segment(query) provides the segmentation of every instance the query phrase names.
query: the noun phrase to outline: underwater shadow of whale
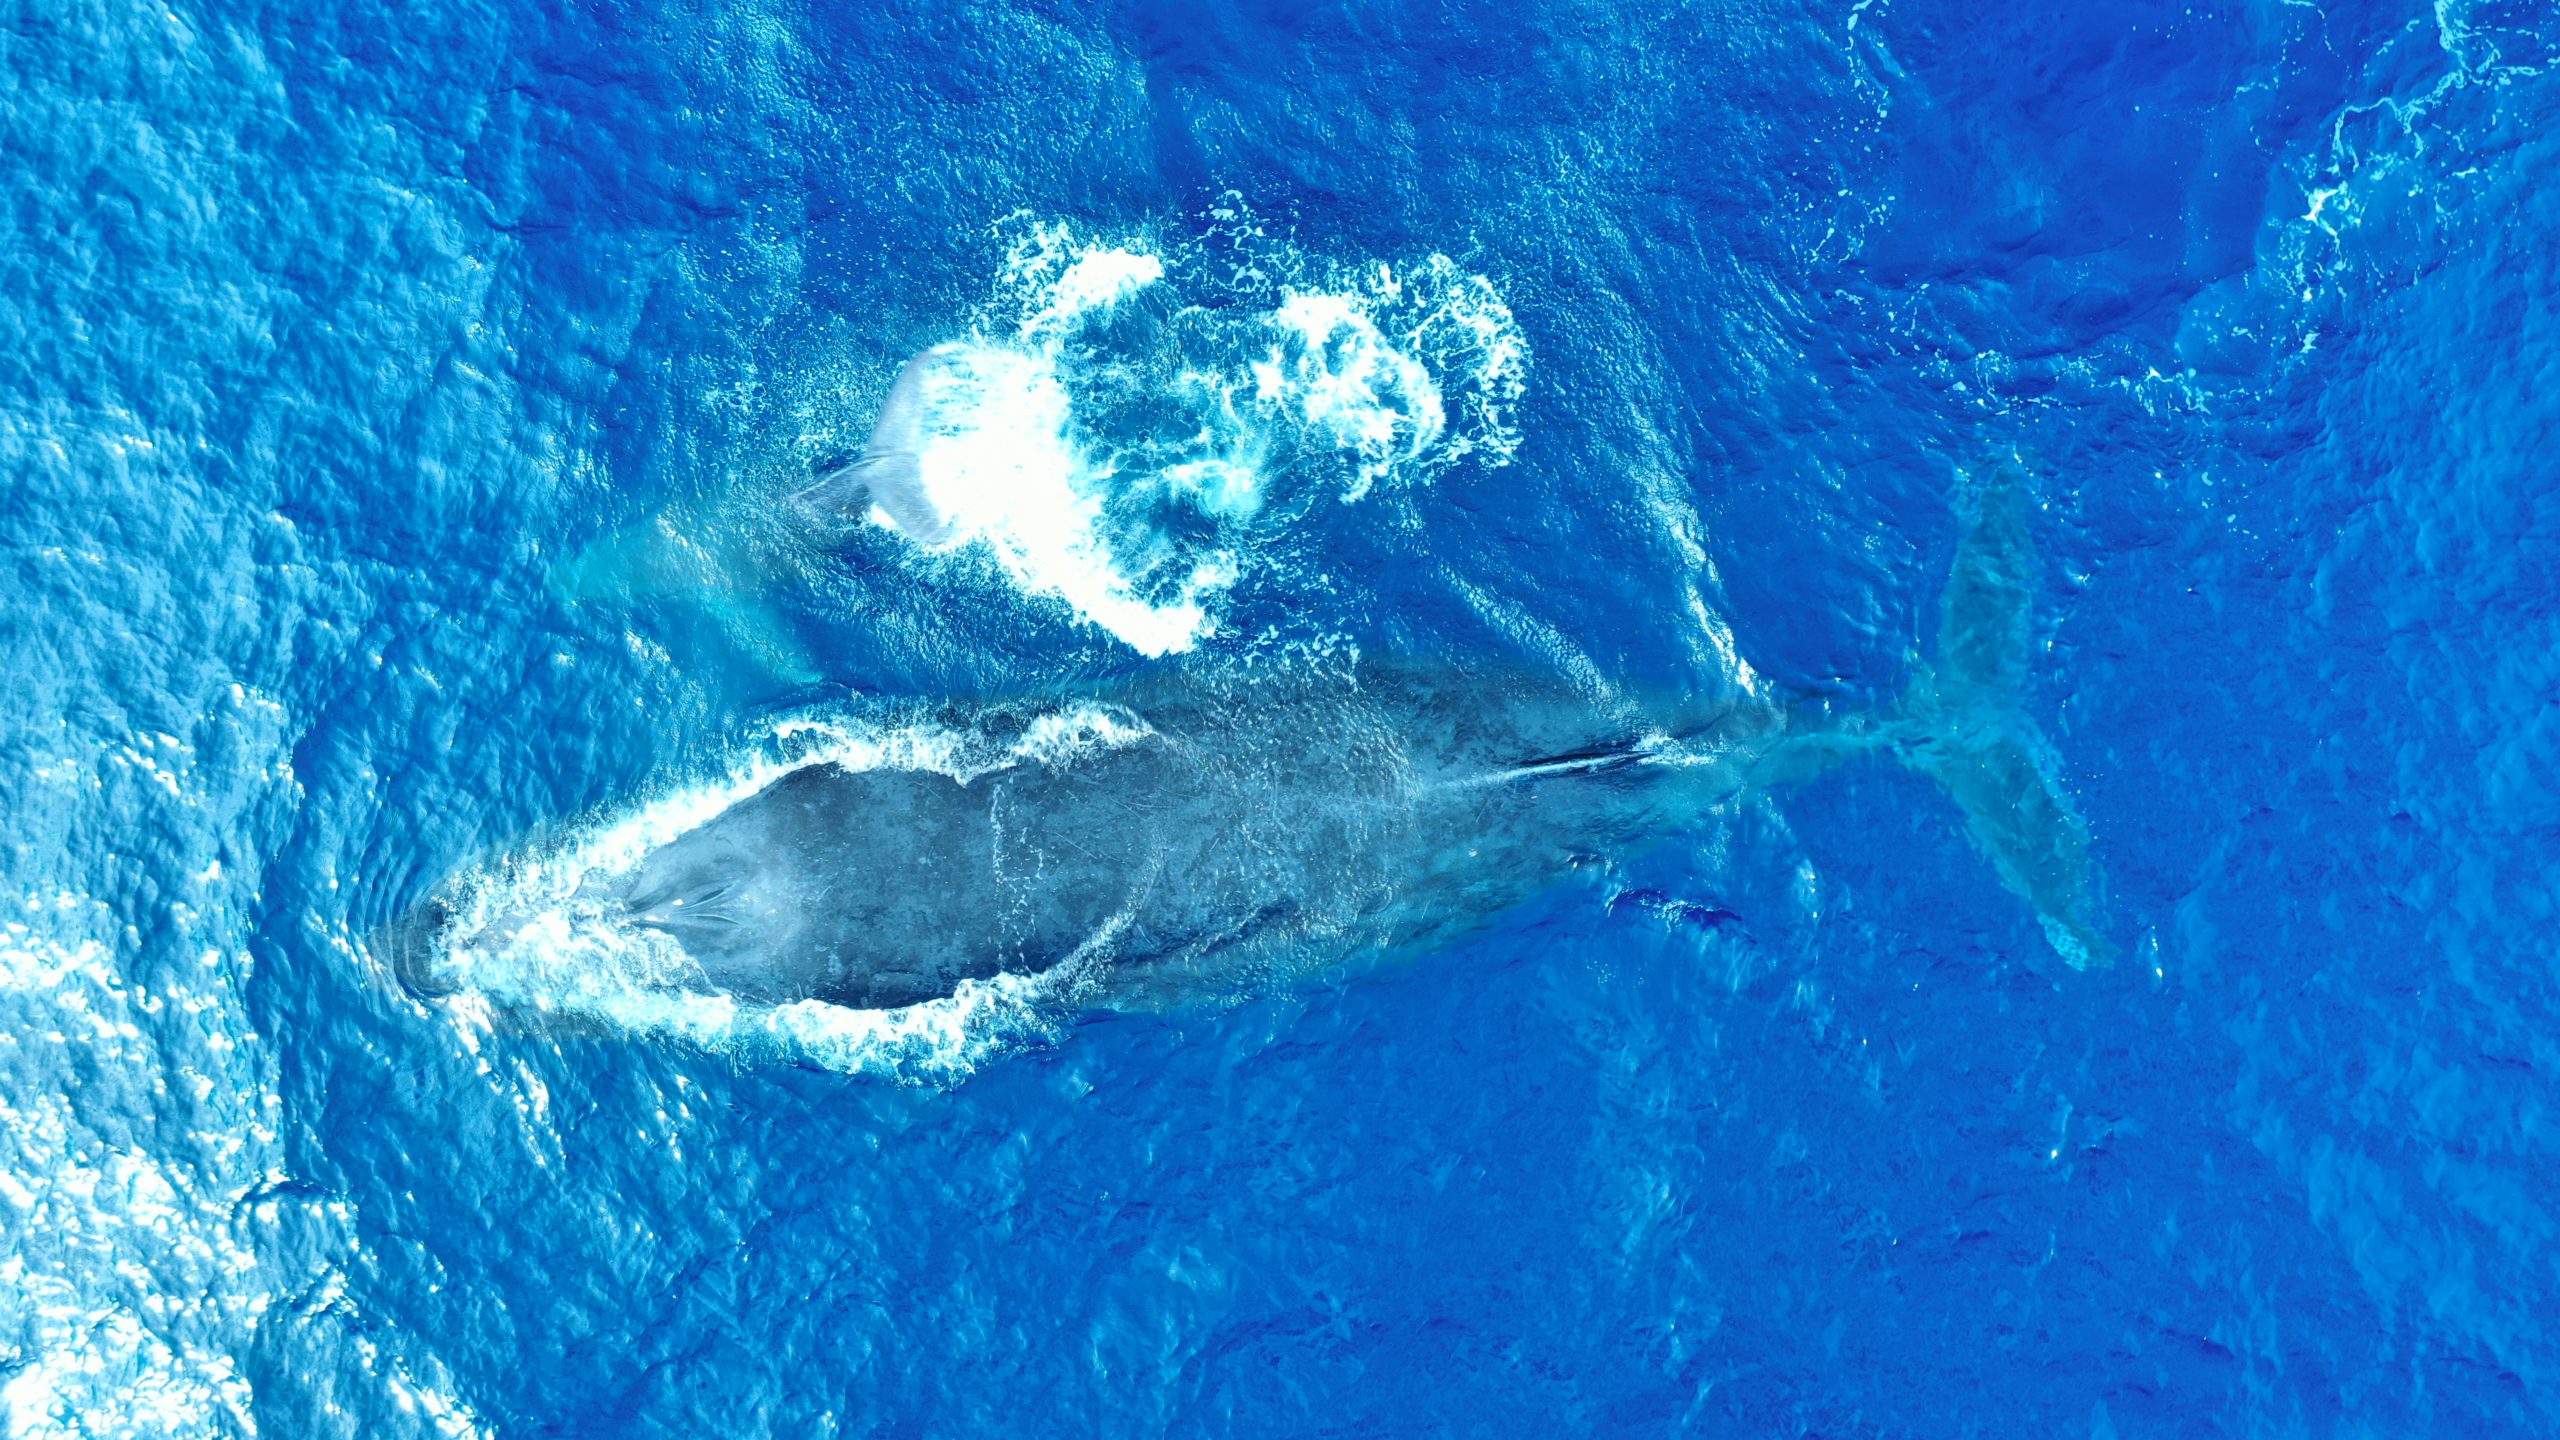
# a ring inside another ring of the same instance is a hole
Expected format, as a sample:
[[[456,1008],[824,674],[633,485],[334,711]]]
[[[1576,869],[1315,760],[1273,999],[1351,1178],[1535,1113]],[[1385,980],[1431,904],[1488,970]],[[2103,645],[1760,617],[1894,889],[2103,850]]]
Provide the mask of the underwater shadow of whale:
[[[1933,660],[1890,713],[1842,723],[1744,692],[1708,709],[1644,723],[1610,722],[1562,685],[1400,662],[1227,681],[1175,675],[1139,682],[1100,708],[1104,738],[1075,746],[1022,747],[966,773],[818,760],[788,770],[610,877],[603,922],[636,943],[671,942],[682,958],[672,985],[764,1005],[813,1000],[860,1008],[896,1008],[952,995],[970,981],[1076,971],[1104,1004],[1163,1002],[1371,954],[1439,948],[1549,886],[1578,863],[1662,841],[1735,794],[1803,782],[1855,757],[1885,754],[1940,783],[2007,888],[2031,904],[2055,952],[2076,968],[2108,960],[2088,833],[2055,780],[2056,756],[2023,709],[2032,560],[2019,485],[2005,472],[1976,488],[1948,587]],[[411,988],[432,994],[472,985],[475,968],[531,923],[525,915],[459,904],[451,881],[375,940]],[[1057,725],[1069,706],[1036,701],[986,706],[965,723],[998,739]]]

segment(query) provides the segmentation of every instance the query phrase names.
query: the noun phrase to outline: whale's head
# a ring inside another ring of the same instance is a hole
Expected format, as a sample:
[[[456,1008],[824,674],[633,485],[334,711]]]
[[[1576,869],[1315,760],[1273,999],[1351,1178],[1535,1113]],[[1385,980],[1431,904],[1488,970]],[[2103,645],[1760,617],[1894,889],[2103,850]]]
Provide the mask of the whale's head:
[[[996,871],[995,787],[968,787],[942,773],[818,764],[794,769],[718,815],[652,851],[630,871],[614,905],[620,925],[674,940],[702,984],[745,1001],[786,1002],[814,998],[861,1006],[890,1006],[949,993],[962,976],[991,972],[1036,938],[1003,930],[1009,903],[1038,909],[1027,896],[1003,893]],[[1055,867],[1055,858],[1022,850],[1012,861],[1028,884]]]

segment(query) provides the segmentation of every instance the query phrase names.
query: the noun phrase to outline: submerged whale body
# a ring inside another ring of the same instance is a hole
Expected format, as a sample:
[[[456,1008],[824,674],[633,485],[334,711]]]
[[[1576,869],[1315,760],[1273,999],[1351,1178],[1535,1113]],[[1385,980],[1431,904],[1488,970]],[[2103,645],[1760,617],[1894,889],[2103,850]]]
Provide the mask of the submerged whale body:
[[[591,923],[682,960],[655,983],[767,1005],[814,1000],[861,1008],[907,1007],[997,976],[1074,974],[1108,986],[1107,997],[1172,996],[1233,988],[1259,974],[1447,943],[1552,883],[1577,863],[1653,843],[1737,792],[1800,780],[1858,755],[1888,755],[1940,781],[2006,885],[2032,905],[2057,953],[2077,967],[2105,959],[2086,832],[2054,781],[2055,759],[2019,705],[2028,632],[2025,518],[2011,488],[1993,485],[1980,496],[1948,590],[1935,661],[1894,712],[1862,723],[1817,722],[1738,687],[1724,702],[1647,722],[1605,721],[1588,699],[1556,683],[1396,661],[1319,674],[1163,678],[1098,704],[1088,699],[990,705],[959,726],[999,758],[954,769],[825,758],[798,765],[577,892]],[[440,893],[384,938],[400,971],[422,990],[470,983],[477,959],[553,922],[513,910],[467,909]]]

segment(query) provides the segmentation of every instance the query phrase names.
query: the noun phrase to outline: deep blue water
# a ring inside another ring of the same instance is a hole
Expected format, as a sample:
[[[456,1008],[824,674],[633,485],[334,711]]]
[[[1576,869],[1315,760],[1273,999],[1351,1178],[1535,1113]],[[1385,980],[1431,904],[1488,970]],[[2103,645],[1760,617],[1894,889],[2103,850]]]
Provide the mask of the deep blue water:
[[[2560,258],[2560,24],[2505,3],[1477,5],[180,4],[18,0],[0,31],[1,804],[9,817],[0,976],[0,1411],[13,1435],[2533,1435],[2560,1431],[2560,1017],[2548,877],[2560,855],[2560,491],[2551,484]],[[968,697],[1413,655],[1471,672],[1560,676],[1604,710],[1751,692],[1810,716],[1882,715],[1933,663],[1972,494],[1996,471],[2024,493],[2033,623],[2017,710],[2090,846],[2110,964],[2067,965],[1944,789],[1879,755],[1739,798],[1588,864],[1429,955],[1312,955],[1214,1003],[775,1015],[591,974],[573,945],[440,997],[403,988],[370,937],[455,872],[531,893],[558,879],[505,864],[614,844],[865,697]],[[958,340],[999,371],[947,453],[976,529],[940,553],[878,526],[817,546],[776,518],[814,462],[859,444],[901,359]]]

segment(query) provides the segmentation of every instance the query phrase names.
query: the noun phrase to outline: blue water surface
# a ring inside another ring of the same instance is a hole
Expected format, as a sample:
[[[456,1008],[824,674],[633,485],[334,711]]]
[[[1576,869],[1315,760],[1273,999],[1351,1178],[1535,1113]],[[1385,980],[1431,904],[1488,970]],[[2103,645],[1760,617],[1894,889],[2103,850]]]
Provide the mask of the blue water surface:
[[[2502,0],[1404,4],[258,3],[19,0],[0,29],[1,642],[0,1409],[10,1435],[2521,1436],[2560,1431],[2553,865],[2560,860],[2560,493],[2548,481],[2560,304],[2560,24]],[[1355,651],[1562,676],[1609,704],[1754,686],[1808,715],[1884,714],[1931,661],[1970,494],[1992,472],[2021,477],[2034,552],[2023,710],[2092,845],[2111,963],[2068,965],[1940,787],[1878,755],[1736,801],[1576,873],[1439,954],[1315,965],[1216,1004],[1083,1007],[1024,1028],[866,1049],[403,988],[368,939],[446,877],[721,774],[779,717],[861,696],[967,697]],[[1023,256],[1166,256],[1168,287],[1238,335],[1310,295],[1364,308],[1448,406],[1445,427],[1354,501],[1355,441],[1306,441],[1306,494],[1215,532],[1244,556],[1195,638],[1155,655],[980,548],[937,557],[875,528],[823,552],[774,539],[775,498],[860,437],[901,359],[1064,294]]]

